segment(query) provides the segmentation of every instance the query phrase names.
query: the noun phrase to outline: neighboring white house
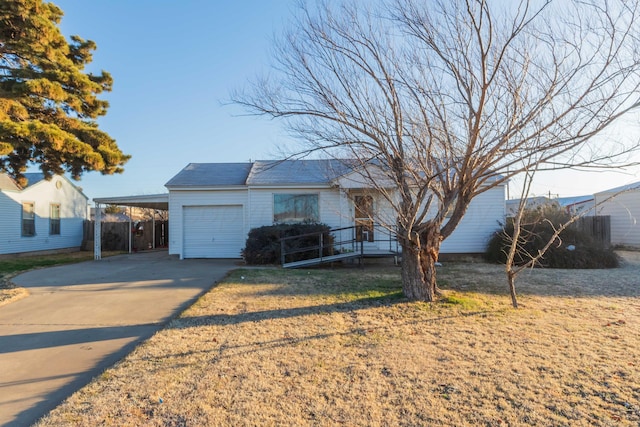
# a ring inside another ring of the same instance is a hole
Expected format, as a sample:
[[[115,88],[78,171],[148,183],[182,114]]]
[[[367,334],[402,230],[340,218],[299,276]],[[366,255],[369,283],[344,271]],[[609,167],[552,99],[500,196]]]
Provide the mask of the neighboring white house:
[[[526,199],[525,209],[535,209],[544,206],[557,204],[554,200],[546,196],[533,196]],[[507,216],[515,216],[519,208],[521,199],[510,199],[505,202]]]
[[[640,182],[610,189],[595,194],[596,210],[597,215],[606,215],[610,216],[611,230],[611,243],[614,245],[621,245],[640,249]]]
[[[165,184],[169,191],[169,253],[178,255],[182,258],[239,258],[249,231],[254,228],[271,224],[310,220],[318,221],[335,228],[363,226],[365,230],[359,238],[364,240],[367,250],[387,250],[390,244],[388,234],[373,225],[370,217],[389,219],[392,213],[383,197],[367,187],[357,173],[345,163],[337,160],[289,160],[285,161],[259,161],[251,163],[191,163]],[[475,198],[455,232],[442,243],[441,253],[480,253],[484,251],[489,238],[498,228],[505,215],[505,186],[497,186]]]
[[[83,236],[83,222],[87,217],[88,199],[80,189],[63,176],[55,176],[50,180],[45,180],[41,173],[28,173],[24,175],[28,181],[25,187],[20,186],[6,174],[0,174],[0,254],[8,254],[74,248],[80,248]]]

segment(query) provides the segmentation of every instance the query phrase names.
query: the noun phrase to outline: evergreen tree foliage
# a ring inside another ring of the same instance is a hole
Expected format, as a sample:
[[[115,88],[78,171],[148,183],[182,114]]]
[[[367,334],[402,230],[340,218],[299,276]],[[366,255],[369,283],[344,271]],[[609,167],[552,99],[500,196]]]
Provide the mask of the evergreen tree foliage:
[[[19,182],[23,181],[23,173],[29,164],[38,164],[46,177],[68,171],[75,180],[87,171],[99,171],[104,174],[122,173],[124,164],[131,156],[122,153],[114,139],[97,127],[96,119],[106,114],[109,102],[97,98],[102,92],[112,90],[112,75],[104,71],[97,75],[83,71],[85,66],[91,62],[96,43],[74,35],[69,42],[61,33],[58,26],[64,13],[56,5],[38,0],[1,0],[0,5],[0,171],[7,171]]]

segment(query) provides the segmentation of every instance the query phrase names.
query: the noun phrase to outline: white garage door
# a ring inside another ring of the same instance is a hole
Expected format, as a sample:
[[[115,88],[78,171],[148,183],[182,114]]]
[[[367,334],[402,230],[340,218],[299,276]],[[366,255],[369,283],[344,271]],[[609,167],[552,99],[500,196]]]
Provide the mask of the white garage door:
[[[231,206],[191,206],[183,208],[183,231],[184,241],[183,258],[241,258],[240,253],[245,244],[246,238],[243,231],[243,208],[240,204]]]

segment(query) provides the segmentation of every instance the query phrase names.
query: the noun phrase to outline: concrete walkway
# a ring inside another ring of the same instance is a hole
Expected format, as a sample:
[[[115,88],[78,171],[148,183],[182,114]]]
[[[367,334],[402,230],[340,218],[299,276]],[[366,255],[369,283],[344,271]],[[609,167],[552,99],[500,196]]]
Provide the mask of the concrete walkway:
[[[12,282],[29,290],[30,296],[0,308],[0,426],[27,426],[35,422],[63,400],[132,350],[140,342],[148,338],[174,316],[183,310],[235,267],[233,260],[181,260],[164,252],[151,252],[111,257],[100,260],[31,271],[15,277]]]

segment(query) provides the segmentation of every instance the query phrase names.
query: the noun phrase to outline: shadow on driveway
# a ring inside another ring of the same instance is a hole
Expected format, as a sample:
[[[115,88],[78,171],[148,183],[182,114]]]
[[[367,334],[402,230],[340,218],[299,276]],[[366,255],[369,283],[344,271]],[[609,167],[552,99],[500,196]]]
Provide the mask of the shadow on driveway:
[[[34,270],[12,278],[14,283],[29,290],[30,296],[0,308],[0,425],[31,425],[69,395],[123,357],[142,341],[150,337],[168,321],[186,308],[236,266],[236,260],[181,260],[164,252],[147,252],[112,257],[101,260]]]

